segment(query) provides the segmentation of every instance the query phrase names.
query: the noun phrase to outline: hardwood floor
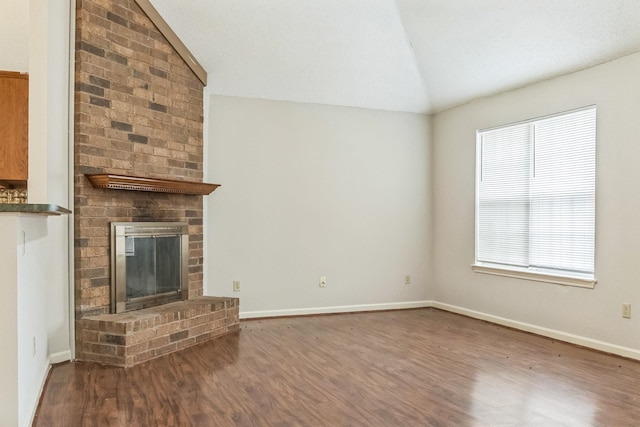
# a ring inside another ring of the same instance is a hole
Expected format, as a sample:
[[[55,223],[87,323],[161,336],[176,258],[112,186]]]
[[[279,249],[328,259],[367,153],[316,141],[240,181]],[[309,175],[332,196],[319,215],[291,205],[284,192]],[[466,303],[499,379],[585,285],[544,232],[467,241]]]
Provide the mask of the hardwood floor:
[[[35,421],[34,426],[462,426],[640,426],[640,363],[433,309],[403,311],[247,321],[241,321],[241,333],[227,336],[127,369],[106,367],[88,363],[69,363],[53,366]]]

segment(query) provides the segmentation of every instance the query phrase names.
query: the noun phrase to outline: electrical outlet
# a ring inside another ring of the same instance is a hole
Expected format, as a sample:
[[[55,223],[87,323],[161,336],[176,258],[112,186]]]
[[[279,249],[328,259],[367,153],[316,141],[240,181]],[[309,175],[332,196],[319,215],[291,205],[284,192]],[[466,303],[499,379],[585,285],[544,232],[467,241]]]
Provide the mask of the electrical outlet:
[[[235,292],[239,292],[240,290],[240,281],[234,280],[233,283],[233,291]]]
[[[326,288],[326,278],[325,276],[321,276],[319,282],[319,286],[324,288],[325,286]]]
[[[407,274],[408,275],[405,275],[404,283],[408,285],[409,284],[411,284],[411,276]]]
[[[627,303],[623,303],[622,306],[622,317],[625,318],[630,318],[631,316],[631,304]]]

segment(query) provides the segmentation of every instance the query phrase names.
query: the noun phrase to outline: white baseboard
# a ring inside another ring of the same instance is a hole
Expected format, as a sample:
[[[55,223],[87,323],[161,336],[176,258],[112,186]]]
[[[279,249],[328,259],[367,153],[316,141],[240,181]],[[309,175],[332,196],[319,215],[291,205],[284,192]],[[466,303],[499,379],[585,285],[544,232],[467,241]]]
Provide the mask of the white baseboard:
[[[640,360],[640,351],[638,350],[605,342],[577,335],[509,319],[439,302],[433,302],[432,307],[459,314],[524,331],[570,343],[636,360]]]
[[[410,301],[408,302],[373,304],[352,305],[344,306],[318,307],[295,309],[272,310],[245,312],[240,311],[240,319],[262,318],[271,317],[298,316],[320,314],[346,313],[351,312],[374,311],[419,308],[432,307],[433,301]]]
[[[528,332],[565,342],[640,361],[640,350],[613,344],[573,334],[510,319],[435,301],[426,300],[407,302],[357,305],[275,310],[240,312],[240,319],[296,316],[371,311],[379,311],[388,310],[432,307],[501,325]]]
[[[25,421],[23,425],[24,427],[28,427],[32,426],[34,421],[37,410],[39,405],[40,399],[44,391],[44,388],[50,372],[51,370],[51,363],[48,363],[47,368],[41,380],[41,382],[37,396],[39,398],[34,402],[32,402],[32,408],[31,406],[30,416],[26,417]]]
[[[61,352],[55,353],[49,355],[49,364],[55,364],[64,362],[69,361],[72,359],[70,350],[66,350]]]
[[[71,351],[69,350],[51,354],[48,357],[47,368],[43,377],[40,385],[38,394],[38,398],[31,410],[30,416],[26,420],[24,426],[26,427],[32,425],[36,414],[40,399],[44,391],[45,386],[53,364],[55,364],[71,360]]]

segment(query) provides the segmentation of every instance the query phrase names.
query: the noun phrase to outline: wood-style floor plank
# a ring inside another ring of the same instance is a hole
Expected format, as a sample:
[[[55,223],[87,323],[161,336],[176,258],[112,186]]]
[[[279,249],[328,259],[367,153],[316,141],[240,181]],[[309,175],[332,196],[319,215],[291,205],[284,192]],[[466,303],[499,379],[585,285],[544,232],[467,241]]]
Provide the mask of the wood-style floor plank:
[[[243,321],[240,333],[224,337],[126,369],[76,362],[53,367],[33,426],[403,426],[640,426],[640,363],[434,309]]]

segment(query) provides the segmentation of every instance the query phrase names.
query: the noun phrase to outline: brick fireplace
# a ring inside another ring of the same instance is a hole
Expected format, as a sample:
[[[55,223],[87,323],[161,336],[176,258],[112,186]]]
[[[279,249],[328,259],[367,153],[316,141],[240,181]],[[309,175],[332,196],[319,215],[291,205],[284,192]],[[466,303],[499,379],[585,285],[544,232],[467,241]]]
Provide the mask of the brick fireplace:
[[[117,174],[175,180],[203,181],[203,83],[135,0],[77,0],[76,20],[74,184],[75,210],[75,287],[76,355],[78,359],[125,366],[195,343],[199,336],[210,337],[238,330],[238,299],[211,299],[203,296],[203,196],[139,191],[111,190],[93,187],[86,174]],[[188,224],[188,301],[170,304],[184,304],[159,310],[117,315],[110,314],[110,223],[127,221],[184,222]],[[209,328],[193,328],[209,323]],[[134,351],[129,344],[138,345]],[[147,340],[141,345],[143,335]]]

